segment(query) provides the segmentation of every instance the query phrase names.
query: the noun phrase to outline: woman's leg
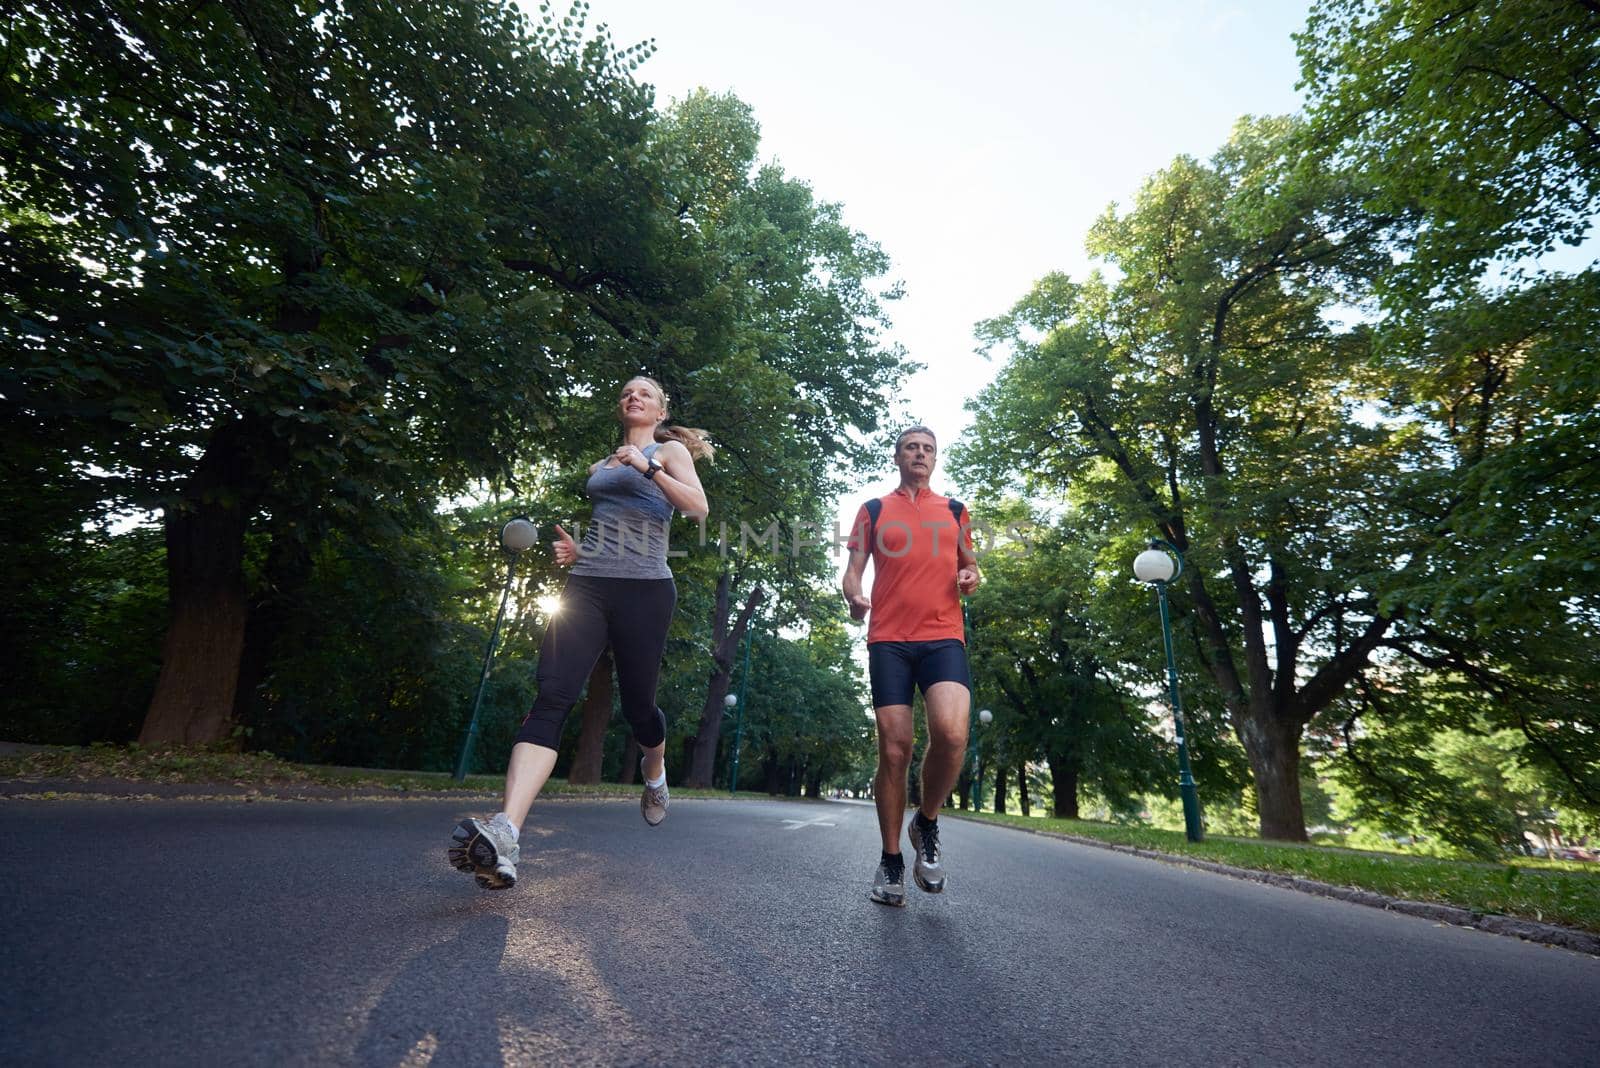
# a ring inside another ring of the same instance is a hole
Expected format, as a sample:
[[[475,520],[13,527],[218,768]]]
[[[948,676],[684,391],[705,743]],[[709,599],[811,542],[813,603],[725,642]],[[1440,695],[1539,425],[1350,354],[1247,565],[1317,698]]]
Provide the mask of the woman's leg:
[[[630,580],[628,610],[614,613],[609,631],[610,640],[616,667],[621,708],[643,753],[642,770],[647,783],[663,776],[666,731],[664,715],[656,704],[656,692],[668,628],[672,617],[676,596],[673,580]]]
[[[503,812],[514,827],[519,828],[555,765],[562,726],[607,642],[606,607],[600,593],[601,580],[572,576],[563,592],[560,608],[547,627],[541,648],[537,674],[538,691],[533,705],[518,732],[508,765]]]
[[[508,765],[503,806],[502,810],[511,824],[519,830],[536,798],[552,772],[558,756],[557,750],[527,742],[518,742],[513,746]]]

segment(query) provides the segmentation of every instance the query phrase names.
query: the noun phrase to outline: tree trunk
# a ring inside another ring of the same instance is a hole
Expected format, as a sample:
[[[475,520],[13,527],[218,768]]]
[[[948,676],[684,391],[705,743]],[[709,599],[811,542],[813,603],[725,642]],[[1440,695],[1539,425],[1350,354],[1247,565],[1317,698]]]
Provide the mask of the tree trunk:
[[[1055,818],[1076,820],[1080,818],[1077,793],[1079,778],[1079,764],[1077,760],[1051,753],[1047,758],[1051,769],[1053,788],[1053,805],[1052,814]]]
[[[1007,770],[1005,764],[997,764],[994,787],[994,812],[1000,814],[1006,814]]]
[[[640,746],[630,733],[628,739],[625,744],[621,767],[618,778],[618,782],[623,785],[632,785],[639,770],[639,763],[642,756]]]
[[[957,795],[959,799],[959,810],[966,811],[971,807],[972,791],[974,780],[968,765],[964,765],[957,784]]]
[[[1025,816],[1031,816],[1031,801],[1029,791],[1029,783],[1027,765],[1024,761],[1018,768],[1018,775],[1021,813]]]
[[[733,577],[725,570],[719,577],[712,609],[713,665],[684,784],[691,787],[712,788],[723,718],[726,712],[725,699],[731,683],[734,659],[755,610],[765,598],[765,590],[758,586],[752,590],[732,627],[728,625],[728,607]]]
[[[1292,841],[1308,841],[1303,812],[1299,773],[1301,727],[1284,723],[1282,718],[1264,715],[1246,720],[1241,733],[1252,769],[1257,797],[1259,832],[1262,838]]]
[[[781,766],[776,751],[769,748],[763,758],[762,764],[764,791],[773,797],[781,794],[782,790]]]
[[[164,519],[171,618],[163,645],[161,670],[139,738],[140,744],[214,744],[229,740],[248,610],[243,570],[244,534],[256,497],[252,468],[260,459],[254,452],[250,428],[242,419],[217,428],[199,464],[186,482],[180,499],[166,509]]]
[[[601,655],[591,673],[586,694],[581,706],[581,730],[572,764],[568,773],[567,781],[572,784],[599,784],[602,780],[602,766],[605,736],[612,717],[613,686],[611,653],[608,648]]]

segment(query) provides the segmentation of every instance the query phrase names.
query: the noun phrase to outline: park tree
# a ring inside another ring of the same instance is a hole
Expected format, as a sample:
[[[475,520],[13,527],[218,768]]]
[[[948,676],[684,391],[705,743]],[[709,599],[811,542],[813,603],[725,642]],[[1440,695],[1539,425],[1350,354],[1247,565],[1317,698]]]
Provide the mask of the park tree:
[[[878,435],[896,385],[910,367],[899,347],[886,338],[888,306],[901,295],[898,285],[883,282],[890,260],[875,243],[843,223],[840,206],[825,201],[775,163],[758,163],[759,129],[748,107],[734,97],[699,90],[665,110],[656,137],[682,191],[679,209],[701,236],[718,269],[731,327],[727,351],[683,381],[684,402],[705,415],[720,451],[714,473],[706,479],[712,515],[700,539],[710,554],[684,562],[688,574],[715,591],[706,615],[704,691],[686,781],[691,786],[710,787],[736,658],[751,621],[764,602],[774,605],[774,625],[810,624],[822,587],[832,582],[832,501],[874,458],[861,444]]]
[[[392,542],[359,542],[336,530],[318,541],[304,586],[284,591],[284,626],[275,643],[273,656],[237,721],[248,745],[300,762],[447,771],[455,765],[505,570],[471,534],[487,526],[478,516],[444,516],[439,527],[419,526]],[[533,657],[527,655],[527,620],[513,617],[502,627],[491,686],[486,687],[479,719],[477,754],[499,749],[507,727],[520,719],[532,694]]]
[[[1024,487],[1061,493],[1075,482],[1088,483],[1133,526],[1158,534],[1188,556],[1181,592],[1202,640],[1200,653],[1251,766],[1263,836],[1304,840],[1299,775],[1301,733],[1371,659],[1398,615],[1382,598],[1396,576],[1423,559],[1427,542],[1416,526],[1369,521],[1402,469],[1398,431],[1360,419],[1358,407],[1373,398],[1365,330],[1339,328],[1327,314],[1353,295],[1382,255],[1388,220],[1361,212],[1362,190],[1350,178],[1331,170],[1284,187],[1285,158],[1296,151],[1297,129],[1287,119],[1245,122],[1209,165],[1182,157],[1147,182],[1127,212],[1108,211],[1091,231],[1090,248],[1111,270],[1080,282],[1049,276],[1008,314],[979,327],[983,346],[1008,348],[1011,360],[976,403],[979,469],[1025,472]]]
[[[1112,270],[1078,282],[1051,275],[1010,313],[979,328],[984,344],[1009,347],[1012,361],[978,405],[982,466],[997,475],[1023,470],[1023,485],[1094,501],[1113,531],[1152,530],[1189,557],[1177,609],[1201,638],[1198,651],[1249,758],[1263,836],[1304,838],[1298,766],[1302,734],[1319,716],[1332,719],[1352,688],[1413,664],[1499,693],[1500,724],[1519,727],[1576,798],[1593,798],[1593,657],[1576,638],[1594,611],[1594,585],[1579,549],[1592,539],[1594,378],[1580,341],[1595,309],[1592,275],[1544,276],[1516,289],[1464,284],[1403,315],[1366,299],[1428,220],[1426,204],[1386,204],[1365,180],[1305,149],[1311,128],[1276,120],[1244,124],[1208,167],[1183,158],[1149,181],[1128,213],[1109,212],[1091,233],[1090,247]]]
[[[850,640],[839,612],[833,619],[820,622],[802,636],[760,630],[752,652],[749,681],[741,688],[745,698],[741,760],[741,785],[758,786],[773,794],[818,796],[825,785],[846,777],[863,764],[874,748],[872,724],[856,667],[851,659]]]
[[[1136,692],[1115,678],[1111,651],[1098,632],[1090,607],[1096,593],[1094,548],[1064,516],[1054,524],[1014,500],[975,510],[978,526],[1028,534],[985,552],[981,560],[984,582],[970,600],[970,651],[976,703],[996,712],[996,726],[973,728],[988,735],[1005,735],[1004,749],[1014,766],[1046,761],[1053,786],[1053,815],[1076,820],[1080,790],[1094,792],[1119,808],[1129,808],[1134,797],[1155,788],[1166,756]]]
[[[1312,129],[1311,153],[1359,167],[1371,176],[1370,205],[1378,212],[1420,211],[1426,220],[1403,255],[1375,280],[1391,308],[1426,308],[1442,287],[1475,282],[1487,263],[1538,273],[1526,259],[1585,239],[1600,204],[1600,5],[1582,0],[1318,0],[1297,40]]]
[[[1384,681],[1364,680],[1350,704],[1337,756],[1328,765],[1335,819],[1356,827],[1358,835],[1376,833],[1410,839],[1434,850],[1457,851],[1491,860],[1526,852],[1529,833],[1549,840],[1563,822],[1569,832],[1585,824],[1558,811],[1549,773],[1530,755],[1531,744],[1520,730],[1496,726],[1500,717],[1483,715],[1494,696],[1461,695],[1447,677],[1417,673]]]
[[[1513,729],[1529,743],[1519,758],[1546,775],[1546,789],[1572,811],[1600,814],[1600,659],[1590,638],[1600,617],[1600,528],[1600,471],[1592,444],[1600,438],[1600,384],[1589,353],[1600,303],[1600,270],[1552,277],[1514,291],[1463,298],[1429,313],[1414,363],[1388,349],[1388,359],[1408,369],[1391,399],[1395,417],[1426,421],[1432,432],[1419,442],[1419,459],[1443,481],[1433,492],[1448,506],[1437,549],[1393,594],[1410,610],[1415,625],[1390,635],[1385,644],[1432,678],[1457,710],[1473,709],[1487,731]],[[1472,731],[1459,710],[1444,727]],[[1376,677],[1371,693],[1381,693],[1384,678]]]
[[[1589,636],[1600,616],[1600,527],[1600,472],[1592,448],[1600,433],[1600,385],[1591,343],[1600,322],[1600,272],[1592,262],[1568,274],[1548,268],[1549,256],[1589,238],[1600,202],[1600,8],[1584,0],[1454,3],[1426,0],[1382,4],[1333,0],[1316,4],[1299,43],[1314,157],[1358,169],[1373,179],[1366,204],[1372,212],[1406,212],[1418,219],[1415,239],[1373,277],[1381,314],[1374,333],[1375,360],[1403,370],[1389,398],[1388,415],[1429,427],[1431,454],[1423,462],[1453,481],[1444,544],[1401,593],[1420,625],[1411,636],[1394,635],[1391,645],[1456,692],[1456,705],[1488,693],[1487,729],[1514,728],[1528,740],[1525,759],[1548,776],[1547,788],[1573,810],[1600,812],[1599,667]]]
[[[774,167],[754,168],[758,132],[746,106],[734,98],[699,92],[668,108],[652,131],[652,145],[677,195],[675,210],[698,237],[719,278],[732,281],[711,300],[726,317],[726,330],[697,334],[708,340],[643,366],[664,382],[674,420],[708,430],[719,454],[700,470],[714,514],[704,529],[679,521],[673,534],[680,597],[662,684],[662,704],[670,713],[675,768],[692,784],[709,784],[717,767],[725,698],[753,615],[775,590],[779,597],[768,627],[810,626],[819,611],[837,606],[818,590],[832,576],[828,560],[828,502],[839,479],[863,460],[856,438],[870,432],[905,364],[897,351],[878,340],[884,314],[870,283],[888,262],[865,238],[838,225],[838,210]],[[616,385],[639,366],[615,361],[613,382],[596,385],[592,397],[564,400],[560,441],[527,443],[519,450],[504,489],[488,484],[483,491],[503,499],[496,516],[524,510],[545,525],[582,519],[588,510],[582,488],[587,463],[614,447],[617,427],[609,400]],[[596,780],[627,738],[614,728],[604,664],[593,673],[577,727],[570,776]],[[528,583],[548,590],[560,583],[543,554],[527,554]],[[495,586],[491,567],[467,566],[477,601],[487,600]],[[486,512],[470,530],[478,543],[493,531]]]
[[[850,466],[904,360],[880,338],[888,290],[872,286],[888,260],[802,183],[752,161],[757,131],[743,104],[702,94],[664,119],[630,71],[644,54],[585,31],[585,4],[530,22],[507,4],[439,1],[399,12],[360,3],[318,15],[289,4],[166,6],[26,4],[6,34],[5,180],[0,189],[9,249],[2,328],[11,358],[4,372],[5,495],[20,536],[67,533],[86,519],[144,512],[162,516],[170,618],[144,740],[216,741],[265,713],[258,703],[293,672],[284,661],[318,625],[308,595],[336,558],[356,552],[416,562],[406,540],[446,534],[435,503],[467,492],[574,516],[580,494],[564,475],[609,447],[615,431],[602,397],[639,369],[664,381],[677,411],[712,430],[725,459],[707,481],[721,515],[752,520],[821,518],[827,480]],[[817,551],[772,563],[773,580],[804,584],[825,565]],[[400,601],[444,595],[418,582]],[[363,571],[405,584],[399,568]],[[498,555],[484,538],[484,570]]]
[[[669,323],[705,318],[687,307],[706,289],[646,149],[650,101],[627,72],[635,57],[549,16],[533,25],[509,6],[440,0],[398,10],[360,3],[319,13],[290,4],[24,4],[7,33],[4,209],[17,256],[6,302],[5,441],[45,432],[109,507],[160,511],[166,540],[171,612],[159,681],[140,737],[147,741],[215,741],[228,735],[246,623],[245,539],[265,521],[312,542],[333,519],[390,499],[426,502],[504,469],[519,440],[554,430],[557,397],[586,385],[583,359],[635,339],[649,348],[684,344]]]

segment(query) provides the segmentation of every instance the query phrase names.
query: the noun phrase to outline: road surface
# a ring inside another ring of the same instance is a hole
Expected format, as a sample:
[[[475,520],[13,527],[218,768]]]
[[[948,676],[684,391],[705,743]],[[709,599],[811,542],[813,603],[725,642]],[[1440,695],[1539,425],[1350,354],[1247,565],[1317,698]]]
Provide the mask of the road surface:
[[[647,828],[632,801],[557,801],[538,806],[523,836],[522,881],[508,893],[483,892],[444,861],[449,829],[466,810],[460,800],[351,803],[8,800],[0,804],[0,933],[0,1065],[422,1065],[1157,1064],[1600,1064],[1600,959],[995,827],[945,820],[949,891],[935,898],[908,886],[909,907],[893,911],[866,900],[879,848],[872,808],[850,804],[677,800],[661,829]]]

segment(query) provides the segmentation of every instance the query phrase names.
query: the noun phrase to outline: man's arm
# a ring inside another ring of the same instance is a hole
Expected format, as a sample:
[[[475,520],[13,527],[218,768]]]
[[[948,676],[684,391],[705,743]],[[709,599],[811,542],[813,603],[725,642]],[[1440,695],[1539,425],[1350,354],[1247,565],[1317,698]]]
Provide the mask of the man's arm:
[[[958,563],[957,584],[959,592],[963,595],[969,595],[977,589],[981,582],[976,556],[972,546],[970,523],[970,514],[963,511],[966,522],[961,525],[957,537],[957,551]]]
[[[871,607],[871,600],[863,591],[862,586],[866,565],[870,556],[868,552],[857,549],[850,549],[847,566],[842,581],[843,594],[849,606],[851,618],[858,621],[865,618]]]

